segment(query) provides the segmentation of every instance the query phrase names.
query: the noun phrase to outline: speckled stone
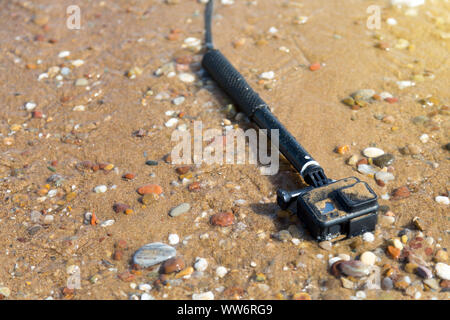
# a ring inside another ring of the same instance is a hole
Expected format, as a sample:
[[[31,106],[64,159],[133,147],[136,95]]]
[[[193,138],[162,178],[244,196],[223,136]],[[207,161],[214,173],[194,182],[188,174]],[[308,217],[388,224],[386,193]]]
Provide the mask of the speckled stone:
[[[391,165],[394,163],[395,159],[394,155],[390,154],[391,153],[387,153],[373,159],[373,163],[377,166],[381,168],[390,166]]]

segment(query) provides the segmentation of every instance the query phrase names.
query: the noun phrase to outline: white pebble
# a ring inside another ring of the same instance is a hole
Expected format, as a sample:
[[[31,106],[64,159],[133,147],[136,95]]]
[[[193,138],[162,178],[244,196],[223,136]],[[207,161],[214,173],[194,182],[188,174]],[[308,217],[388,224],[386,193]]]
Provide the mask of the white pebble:
[[[436,273],[438,277],[444,280],[450,280],[450,266],[444,263],[440,262],[436,264],[435,269]]]
[[[369,242],[370,243],[374,241],[375,239],[374,234],[370,232],[365,232],[367,233],[364,233],[362,237],[365,242]]]
[[[396,82],[400,90],[401,90],[408,87],[415,86],[415,83],[411,81],[398,81]]]
[[[403,250],[404,247],[401,241],[399,240],[401,239],[396,238],[394,240],[393,238],[392,244],[393,244],[395,248],[402,250]]]
[[[193,294],[192,296],[192,300],[214,300],[214,294],[210,291],[206,292],[197,294]]]
[[[271,28],[270,26],[269,33],[271,34],[275,34],[279,31],[278,30],[277,28],[272,26]]]
[[[206,270],[208,266],[208,263],[206,259],[202,258],[197,258],[195,263],[194,266],[195,270],[198,271],[202,272]]]
[[[363,291],[357,291],[355,295],[357,298],[361,299],[365,299],[366,297],[366,293]]]
[[[70,51],[63,51],[59,53],[58,56],[60,58],[64,58],[69,56],[70,55]]]
[[[112,226],[115,222],[115,220],[111,219],[112,220],[107,220],[101,223],[100,225],[101,227],[105,227]]]
[[[173,101],[173,104],[178,105],[182,104],[185,100],[185,97],[181,96],[179,97],[178,97],[174,99],[173,99],[172,103]]]
[[[384,171],[380,171],[375,174],[376,181],[377,180],[379,180],[385,182],[383,183],[387,183],[394,180],[395,178],[395,177],[392,173]]]
[[[342,253],[338,255],[338,257],[345,261],[350,261],[351,259],[351,258],[348,254]]]
[[[138,287],[139,290],[142,291],[148,292],[152,289],[151,285],[147,284],[140,284]]]
[[[31,111],[35,109],[37,105],[36,103],[32,102],[28,102],[25,104],[25,108],[27,111]]]
[[[54,219],[54,216],[52,215],[45,215],[43,222],[45,224],[49,224],[53,223]]]
[[[225,267],[221,266],[218,266],[216,270],[216,274],[219,278],[223,278],[228,272],[228,271]]]
[[[384,100],[388,98],[393,98],[393,95],[391,93],[387,92],[382,92],[380,93],[380,97],[383,101]]]
[[[422,134],[419,138],[419,140],[423,143],[427,143],[429,140],[429,135],[427,134]]]
[[[144,293],[142,294],[140,299],[143,300],[154,300],[154,297],[147,293]]]
[[[435,199],[436,202],[440,204],[449,205],[450,203],[449,197],[443,196],[437,196]]]
[[[376,257],[377,258],[375,254],[369,251],[367,251],[360,255],[360,261],[367,265],[374,265],[376,261]]]
[[[265,72],[260,75],[260,78],[266,80],[271,80],[275,77],[275,73],[272,71],[268,71],[270,72]]]
[[[178,124],[178,119],[176,118],[172,118],[168,120],[165,124],[166,127],[171,127],[175,125],[177,122]]]
[[[176,234],[170,234],[168,237],[169,244],[171,245],[175,245],[179,243],[179,239],[180,240],[178,235]]]
[[[397,25],[397,20],[394,18],[388,18],[386,21],[388,25]]]
[[[234,0],[221,0],[221,4],[224,5],[230,5],[234,4]]]
[[[373,166],[366,164],[360,164],[357,169],[360,173],[368,175],[375,174],[378,172],[376,168]]]
[[[425,0],[390,0],[391,4],[395,6],[400,6],[405,5],[409,7],[416,7],[425,4]]]
[[[369,147],[363,150],[363,155],[369,158],[374,158],[383,155],[385,152],[381,149],[374,147]]]
[[[73,109],[73,111],[81,111],[79,112],[85,111],[86,107],[83,105],[77,105],[79,106],[75,106]]]
[[[95,186],[94,191],[97,193],[103,193],[107,191],[107,186],[103,185],[100,185],[96,187]]]
[[[73,61],[72,60],[72,65],[76,67],[78,67],[84,64],[84,60],[78,59]]]
[[[178,76],[181,81],[186,83],[190,83],[194,82],[195,78],[195,76],[189,73],[180,73],[182,74],[178,74],[180,75]]]

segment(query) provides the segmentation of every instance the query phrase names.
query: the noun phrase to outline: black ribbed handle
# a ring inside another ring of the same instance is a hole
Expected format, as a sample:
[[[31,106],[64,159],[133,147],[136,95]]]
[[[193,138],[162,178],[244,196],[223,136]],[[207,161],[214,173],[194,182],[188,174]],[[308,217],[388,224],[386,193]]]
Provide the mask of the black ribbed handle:
[[[279,137],[278,146],[281,152],[300,173],[308,184],[316,186],[322,185],[329,182],[320,166],[296,140],[272,113],[267,105],[253,89],[249,85],[244,78],[218,50],[213,49],[208,51],[203,58],[202,65],[210,75],[248,117],[256,123],[261,129],[267,129],[268,136],[271,137],[271,129],[278,130]]]
[[[204,55],[202,63],[203,66],[211,76],[219,85],[234,101],[247,116],[251,117],[257,109],[268,105],[264,102],[260,97],[249,85],[244,78],[232,65],[220,51],[216,50],[210,50]]]

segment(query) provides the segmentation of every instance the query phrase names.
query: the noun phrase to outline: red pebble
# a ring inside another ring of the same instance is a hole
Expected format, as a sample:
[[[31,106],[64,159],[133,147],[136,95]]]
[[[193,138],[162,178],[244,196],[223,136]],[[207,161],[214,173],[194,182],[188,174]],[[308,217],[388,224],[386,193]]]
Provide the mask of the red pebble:
[[[397,200],[400,199],[408,198],[410,196],[410,192],[407,186],[403,186],[394,190],[393,194],[393,198]]]
[[[394,97],[387,97],[389,98],[385,98],[385,101],[391,104],[398,102],[398,98]]]
[[[234,215],[233,213],[228,211],[229,212],[224,212],[218,213],[212,216],[210,220],[210,221],[212,225],[224,227],[232,225],[234,221]]]

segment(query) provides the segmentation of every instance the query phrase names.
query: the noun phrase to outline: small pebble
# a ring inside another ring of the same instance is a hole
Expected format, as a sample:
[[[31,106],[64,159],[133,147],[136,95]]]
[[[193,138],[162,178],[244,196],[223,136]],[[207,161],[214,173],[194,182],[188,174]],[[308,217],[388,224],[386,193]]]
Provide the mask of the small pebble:
[[[440,204],[449,205],[450,203],[449,197],[445,196],[436,196],[435,199],[436,202]]]
[[[362,235],[362,237],[363,241],[371,243],[372,242],[375,240],[374,234],[370,232],[367,232]]]
[[[369,275],[370,271],[370,266],[363,263],[363,262],[355,260],[350,260],[352,261],[344,261],[340,262],[339,267],[340,271],[346,275],[348,276],[357,277],[363,277]]]
[[[202,258],[197,258],[195,263],[194,266],[195,270],[198,271],[202,272],[206,270],[208,266],[208,263],[206,259]]]
[[[180,75],[178,76],[181,81],[187,83],[191,83],[195,81],[195,76],[189,73],[180,73],[182,74],[178,74]]]
[[[147,268],[154,265],[158,264],[171,258],[175,257],[176,253],[175,248],[162,243],[151,243],[144,246],[137,250],[133,257],[133,263],[143,268]]]
[[[331,241],[323,241],[319,243],[320,248],[325,249],[323,250],[330,251],[332,249],[332,245]]]
[[[437,262],[447,262],[448,258],[448,254],[446,250],[441,249],[436,252],[434,259]]]
[[[140,298],[140,300],[155,300],[155,298],[148,293],[143,293]]]
[[[389,254],[392,258],[397,260],[400,257],[401,251],[400,249],[396,248],[393,246],[389,246],[388,245],[387,250]]]
[[[177,124],[179,120],[176,118],[172,118],[168,120],[165,124],[166,127],[172,127]]]
[[[375,254],[369,251],[367,251],[360,255],[360,261],[367,265],[374,265],[376,261],[376,257],[377,258]]]
[[[162,189],[159,185],[153,184],[150,184],[142,186],[136,190],[141,195],[143,195],[153,193],[159,195],[162,193]]]
[[[169,244],[171,245],[175,245],[179,243],[179,239],[180,240],[178,235],[176,234],[170,234],[168,237]]]
[[[416,270],[416,274],[422,278],[427,279],[431,279],[433,276],[432,271],[427,268],[428,267],[422,266],[418,266],[418,268]]]
[[[369,158],[376,158],[381,156],[384,155],[385,152],[381,149],[373,147],[369,147],[363,150],[363,155]]]
[[[211,217],[210,222],[212,225],[224,227],[232,225],[234,221],[234,215],[233,213],[228,211],[229,212],[223,212],[215,214],[212,216]]]
[[[382,281],[381,286],[383,290],[389,290],[393,289],[394,285],[394,284],[391,278],[387,277],[384,277]]]
[[[358,172],[359,172],[366,175],[374,175],[379,171],[376,168],[370,165],[366,164],[359,164],[357,168]]]
[[[11,292],[11,290],[7,287],[1,287],[0,285],[0,299],[2,296],[8,298],[10,296]]]
[[[407,186],[403,186],[398,188],[393,191],[393,198],[396,200],[407,198],[410,196],[410,192]]]
[[[216,268],[216,274],[219,278],[223,278],[228,272],[228,271],[225,267],[221,266],[220,266]]]
[[[214,294],[210,291],[206,292],[197,294],[193,294],[192,296],[192,300],[214,300]]]
[[[185,263],[183,259],[179,257],[175,257],[167,260],[162,263],[161,267],[162,273],[167,274],[169,274],[183,270],[185,267]]]
[[[435,265],[435,269],[436,275],[440,278],[444,280],[450,280],[450,266],[444,263],[440,262],[439,262]]]
[[[427,134],[422,134],[419,138],[420,141],[425,144],[426,143],[429,141],[429,135]]]
[[[189,203],[183,203],[170,210],[169,215],[172,217],[176,217],[189,211],[191,207]]]
[[[266,80],[270,80],[274,79],[275,75],[276,74],[272,71],[268,71],[270,72],[265,72],[260,75],[260,78]]]
[[[387,153],[373,159],[373,163],[379,167],[381,168],[390,166],[391,165],[394,163],[395,159],[394,155]]]
[[[98,193],[103,193],[107,191],[107,186],[103,185],[98,185],[100,186],[96,186],[94,189],[95,192]]]

